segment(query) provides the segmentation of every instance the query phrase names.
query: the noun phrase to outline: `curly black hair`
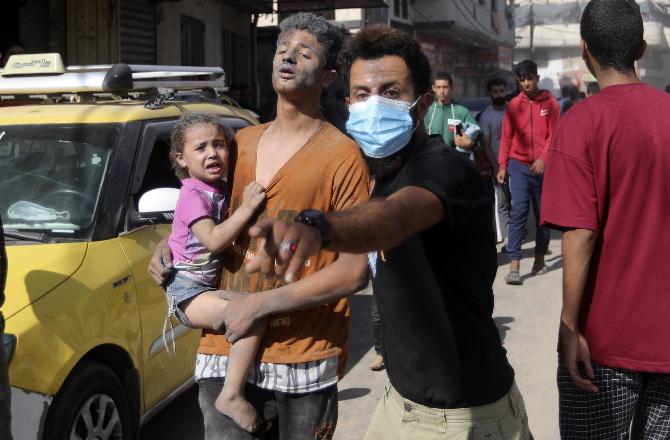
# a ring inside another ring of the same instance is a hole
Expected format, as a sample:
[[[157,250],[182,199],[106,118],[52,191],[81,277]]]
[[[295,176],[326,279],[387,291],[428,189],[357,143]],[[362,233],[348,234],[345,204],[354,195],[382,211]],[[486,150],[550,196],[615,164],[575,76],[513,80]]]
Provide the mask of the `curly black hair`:
[[[388,55],[396,55],[404,60],[408,68],[410,77],[413,83],[415,97],[430,91],[430,84],[431,71],[428,59],[423,53],[418,42],[411,36],[404,32],[385,25],[373,25],[363,29],[347,42],[340,54],[339,60],[342,74],[348,85],[351,68],[355,60],[360,59],[369,60],[381,58]]]
[[[589,52],[604,69],[614,69],[622,73],[631,71],[642,47],[643,41],[643,21],[639,6],[634,0],[592,0],[585,8],[581,18],[580,27],[581,38],[586,42]]]
[[[496,77],[489,79],[486,84],[486,88],[488,92],[492,92],[491,91],[494,86],[502,86],[500,85],[507,87],[507,84],[505,80],[499,77]]]

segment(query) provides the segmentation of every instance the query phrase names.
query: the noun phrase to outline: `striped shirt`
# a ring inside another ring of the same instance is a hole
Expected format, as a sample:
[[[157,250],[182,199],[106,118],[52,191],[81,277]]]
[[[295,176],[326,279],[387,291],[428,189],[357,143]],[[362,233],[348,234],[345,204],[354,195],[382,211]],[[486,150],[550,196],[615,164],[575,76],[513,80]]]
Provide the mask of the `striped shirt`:
[[[254,363],[249,372],[247,382],[263,389],[296,394],[312,392],[324,389],[336,384],[338,380],[338,357],[333,357],[322,360],[290,364]],[[228,363],[228,357],[219,355],[198,353],[196,358],[195,375],[196,381],[208,379],[225,377]]]

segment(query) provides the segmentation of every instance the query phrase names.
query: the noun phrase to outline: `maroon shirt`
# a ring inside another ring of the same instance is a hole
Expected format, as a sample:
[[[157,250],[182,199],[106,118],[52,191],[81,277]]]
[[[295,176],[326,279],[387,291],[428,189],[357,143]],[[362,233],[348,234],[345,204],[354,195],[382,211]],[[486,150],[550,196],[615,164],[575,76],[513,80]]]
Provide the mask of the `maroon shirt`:
[[[670,372],[670,206],[670,96],[643,84],[609,86],[600,93],[577,104],[560,120],[549,148],[542,198],[542,224],[549,227],[590,229],[599,232],[580,311],[580,328],[589,342],[593,361],[607,366],[649,372]]]

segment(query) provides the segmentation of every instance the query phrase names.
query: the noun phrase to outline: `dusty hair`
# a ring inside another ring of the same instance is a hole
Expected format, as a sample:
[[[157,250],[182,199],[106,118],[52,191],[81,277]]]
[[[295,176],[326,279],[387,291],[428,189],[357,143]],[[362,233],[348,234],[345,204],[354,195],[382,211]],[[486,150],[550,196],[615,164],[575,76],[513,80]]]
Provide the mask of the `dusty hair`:
[[[324,68],[330,70],[338,70],[337,58],[343,43],[343,34],[341,30],[327,21],[324,17],[318,16],[310,12],[299,12],[286,18],[279,24],[280,30],[278,41],[287,34],[293,31],[300,30],[305,31],[313,35],[316,39],[323,47],[323,56]]]
[[[180,119],[171,132],[170,161],[176,176],[181,180],[189,177],[188,169],[180,166],[176,159],[178,155],[183,153],[185,145],[187,132],[192,128],[201,125],[214,125],[225,134],[226,144],[232,157],[233,137],[229,129],[224,126],[219,118],[215,115],[203,113],[185,113]]]

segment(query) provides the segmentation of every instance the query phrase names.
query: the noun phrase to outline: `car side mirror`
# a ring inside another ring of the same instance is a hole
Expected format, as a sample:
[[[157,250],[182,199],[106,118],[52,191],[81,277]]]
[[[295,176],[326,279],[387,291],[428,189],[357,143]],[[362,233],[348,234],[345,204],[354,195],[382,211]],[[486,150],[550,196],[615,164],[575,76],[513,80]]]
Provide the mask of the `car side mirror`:
[[[180,190],[175,188],[157,188],[146,192],[140,198],[138,204],[138,215],[137,222],[141,224],[168,223],[172,222],[176,205]]]

